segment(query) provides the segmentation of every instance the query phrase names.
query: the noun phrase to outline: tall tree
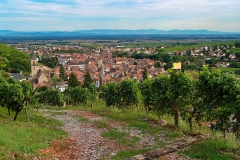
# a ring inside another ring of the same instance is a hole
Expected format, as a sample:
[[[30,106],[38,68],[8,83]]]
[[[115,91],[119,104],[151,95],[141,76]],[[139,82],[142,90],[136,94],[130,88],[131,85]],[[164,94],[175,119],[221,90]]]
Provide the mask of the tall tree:
[[[148,79],[148,72],[146,66],[142,72],[143,76],[143,81],[147,79]]]
[[[78,80],[75,74],[73,73],[71,73],[69,77],[68,82],[69,87],[77,87],[79,85]]]
[[[88,88],[89,88],[91,84],[92,82],[93,84],[93,81],[91,77],[89,72],[87,71],[84,78],[83,82],[83,86],[81,87]]]
[[[178,71],[174,71],[170,72],[171,76],[170,75],[169,95],[171,100],[170,102],[170,106],[171,110],[170,112],[174,117],[174,122],[176,127],[178,127],[179,123],[179,117],[180,111],[185,111],[188,106],[190,105],[191,101],[190,96],[191,98],[192,85],[193,85],[191,80],[184,72]]]
[[[65,70],[62,64],[60,67],[60,71],[59,78],[62,80],[66,80],[66,75]]]

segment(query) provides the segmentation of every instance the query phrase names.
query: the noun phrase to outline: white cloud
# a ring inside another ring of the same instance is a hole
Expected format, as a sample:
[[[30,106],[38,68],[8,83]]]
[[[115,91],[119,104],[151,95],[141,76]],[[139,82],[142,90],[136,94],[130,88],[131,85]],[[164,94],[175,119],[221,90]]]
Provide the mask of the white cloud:
[[[108,28],[112,29],[117,28],[134,29],[147,28],[166,29],[166,30],[175,28],[184,29],[198,29],[201,27],[205,27],[201,29],[226,30],[230,29],[240,32],[239,23],[240,19],[238,18],[240,14],[239,8],[240,4],[239,0],[189,0],[118,0],[107,0],[103,1],[95,0],[70,0],[66,1],[62,0],[43,0],[45,1],[36,0],[32,1],[28,0],[3,0],[3,1],[0,7],[0,18],[1,22],[10,24],[0,25],[0,29],[9,29],[5,27],[13,28],[15,30],[24,30],[24,23],[28,25],[34,22],[34,24],[41,24],[40,27],[44,23],[45,30],[54,30],[56,22],[62,23],[62,27],[57,27],[60,29],[85,29],[102,28]],[[15,29],[13,25],[18,26],[17,23],[22,23],[21,28],[19,27]],[[34,27],[39,30],[44,28],[40,28]],[[123,23],[122,19],[126,20]]]

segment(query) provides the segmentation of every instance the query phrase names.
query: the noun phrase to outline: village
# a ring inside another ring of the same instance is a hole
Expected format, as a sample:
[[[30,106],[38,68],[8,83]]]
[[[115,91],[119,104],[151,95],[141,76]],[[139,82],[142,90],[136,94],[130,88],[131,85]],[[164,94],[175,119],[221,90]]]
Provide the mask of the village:
[[[134,53],[139,54],[147,54],[149,55],[158,54],[158,51],[154,48],[142,48],[138,47],[132,48],[127,48],[123,46],[109,47],[107,46],[90,49],[88,47],[76,46],[53,46],[49,44],[45,46],[28,49],[29,48],[17,48],[31,54],[31,75],[30,79],[33,83],[35,88],[42,86],[52,86],[52,79],[58,79],[60,74],[60,67],[63,66],[67,78],[72,73],[76,75],[80,86],[83,82],[86,73],[88,72],[98,88],[102,85],[111,81],[119,82],[125,79],[134,79],[141,82],[143,79],[143,72],[145,68],[148,73],[148,77],[152,78],[160,74],[168,74],[164,66],[168,64],[164,62],[151,60],[147,58],[139,59],[115,56],[119,53],[126,53],[130,55]],[[204,46],[178,51],[168,52],[169,55],[187,56],[200,57],[206,59],[216,58],[219,59],[226,56],[226,52],[231,48],[236,48],[232,45],[223,45],[221,46]],[[47,55],[57,59],[58,66],[51,68],[38,63],[38,60],[42,57]],[[59,81],[54,83],[54,87],[64,91],[68,85],[67,79],[66,81]],[[229,67],[229,61],[224,62],[221,61],[214,66],[219,67]],[[233,53],[228,56],[229,60],[237,60],[237,56]],[[72,51],[81,51],[81,53],[76,53]],[[206,65],[203,60],[202,66]],[[156,63],[159,63],[158,67],[156,67]],[[71,51],[71,54],[66,52]],[[160,47],[164,48],[165,46]]]

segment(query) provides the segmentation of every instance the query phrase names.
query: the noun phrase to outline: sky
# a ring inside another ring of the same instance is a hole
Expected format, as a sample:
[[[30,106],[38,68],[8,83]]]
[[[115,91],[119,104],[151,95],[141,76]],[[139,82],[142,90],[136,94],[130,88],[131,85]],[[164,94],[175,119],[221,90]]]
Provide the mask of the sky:
[[[240,32],[240,0],[0,0],[0,30],[27,31],[71,31],[80,30],[103,29],[128,29],[130,30],[145,29],[170,30],[175,29],[183,30],[188,29],[197,30],[206,29],[212,31],[235,32]]]

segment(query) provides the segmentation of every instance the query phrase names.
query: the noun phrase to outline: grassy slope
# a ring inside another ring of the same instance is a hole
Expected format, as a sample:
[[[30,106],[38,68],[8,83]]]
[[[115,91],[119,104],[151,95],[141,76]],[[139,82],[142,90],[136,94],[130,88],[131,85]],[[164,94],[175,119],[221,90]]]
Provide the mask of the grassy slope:
[[[0,159],[9,159],[13,155],[17,156],[20,159],[31,159],[33,156],[38,154],[38,150],[42,149],[49,145],[52,140],[57,139],[64,138],[67,134],[55,127],[62,124],[56,120],[44,118],[41,114],[36,112],[31,109],[29,110],[30,122],[31,123],[27,123],[25,117],[25,113],[21,112],[16,122],[12,121],[13,117],[13,112],[11,117],[8,119],[6,108],[1,107],[0,110]],[[29,154],[28,157],[24,157],[24,154]]]
[[[193,158],[203,159],[216,160],[226,160],[239,159],[239,149],[234,148],[230,142],[218,139],[210,139],[212,140],[208,140],[200,142],[191,146],[191,148],[183,152],[187,155]]]

